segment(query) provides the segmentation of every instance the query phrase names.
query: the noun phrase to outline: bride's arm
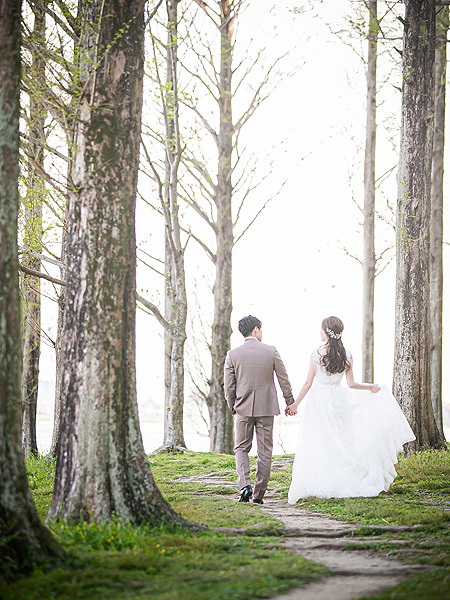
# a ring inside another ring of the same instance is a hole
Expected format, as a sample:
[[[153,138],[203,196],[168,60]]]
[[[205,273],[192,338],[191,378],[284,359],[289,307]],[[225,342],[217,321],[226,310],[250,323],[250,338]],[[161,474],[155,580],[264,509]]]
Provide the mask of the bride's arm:
[[[307,377],[296,400],[289,408],[296,410],[298,406],[305,396],[310,389],[312,385],[315,375],[314,365],[313,362],[313,358],[311,357],[309,369]]]
[[[346,377],[349,388],[360,390],[369,390],[374,393],[378,392],[381,387],[376,384],[367,384],[359,383],[355,382],[354,378],[353,369],[353,358],[350,358],[350,366],[346,373]]]

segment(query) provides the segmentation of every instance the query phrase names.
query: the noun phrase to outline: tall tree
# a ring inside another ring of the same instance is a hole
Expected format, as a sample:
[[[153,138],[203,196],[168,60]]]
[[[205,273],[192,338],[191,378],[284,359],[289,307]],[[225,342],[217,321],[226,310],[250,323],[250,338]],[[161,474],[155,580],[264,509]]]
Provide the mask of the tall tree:
[[[45,123],[46,111],[39,83],[45,72],[45,64],[42,53],[38,49],[45,45],[45,13],[42,5],[33,6],[34,16],[31,74],[36,84],[35,93],[30,94],[28,129],[28,162],[26,184],[26,195],[23,208],[24,226],[24,237],[23,241],[24,251],[22,258],[23,265],[36,271],[40,271],[42,246],[42,198],[45,193],[45,186],[41,174],[44,168]],[[36,420],[39,374],[41,309],[40,294],[40,278],[23,272],[22,277],[21,293],[24,312],[23,335],[22,409],[22,441],[25,454],[38,454],[36,434]]]
[[[163,449],[180,449],[185,448],[183,424],[184,391],[184,348],[186,339],[187,299],[184,259],[184,248],[181,241],[181,231],[179,219],[178,190],[178,171],[182,152],[181,148],[179,120],[178,79],[178,22],[177,7],[179,0],[166,0],[168,35],[166,53],[166,90],[164,111],[166,128],[165,195],[164,211],[166,224],[165,244],[166,284],[166,318],[171,326],[165,328],[166,378],[165,420]],[[170,389],[167,389],[167,380],[170,380]],[[170,349],[170,360],[168,355]]]
[[[29,135],[22,146],[25,156],[25,162],[30,165],[35,177],[46,183],[45,194],[41,194],[41,201],[46,204],[53,218],[51,226],[61,227],[61,252],[59,258],[50,256],[50,249],[43,244],[43,249],[47,250],[47,256],[33,255],[34,260],[40,258],[59,266],[61,278],[65,280],[65,251],[67,236],[67,191],[70,187],[73,159],[73,118],[78,102],[77,96],[79,72],[79,44],[80,28],[79,14],[72,15],[67,4],[61,2],[56,10],[52,2],[29,2],[33,11],[44,15],[48,26],[48,36],[38,35],[28,30],[26,18],[23,23],[25,33],[23,42],[28,55],[32,57],[31,65],[27,60],[23,62],[22,90],[30,99],[30,112],[33,102],[38,105],[52,117],[51,128],[53,136],[59,138],[62,143],[53,148],[49,146],[47,140]],[[62,357],[62,331],[64,308],[64,287],[58,296],[58,323],[55,343],[56,365],[56,377],[53,433],[50,454],[55,457],[59,436]],[[41,158],[45,149],[48,158],[47,165],[50,169],[45,169]],[[32,271],[39,273],[40,262],[35,261]],[[68,148],[65,154],[61,148]],[[41,68],[36,69],[35,61]],[[51,168],[56,163],[56,169]],[[62,176],[66,170],[66,177]]]
[[[430,275],[431,344],[431,399],[435,421],[439,430],[443,436],[442,396],[442,334],[443,286],[443,189],[444,167],[444,137],[446,93],[447,34],[449,27],[449,6],[437,7],[436,24],[435,87],[434,136],[432,161],[430,251],[431,256]]]
[[[234,243],[232,209],[232,163],[233,141],[232,90],[232,66],[234,22],[238,14],[241,2],[236,3],[232,0],[220,0],[220,74],[219,97],[219,129],[217,138],[218,156],[217,184],[215,201],[217,209],[216,232],[216,256],[215,264],[216,274],[213,291],[214,295],[214,312],[211,341],[212,366],[209,393],[207,402],[210,410],[211,451],[233,453],[233,420],[224,397],[223,382],[224,363],[227,352],[230,348],[232,301],[232,252]]]
[[[376,264],[375,249],[375,168],[376,134],[376,94],[377,72],[377,44],[379,27],[377,17],[377,0],[370,0],[368,4],[369,17],[368,30],[367,88],[366,140],[364,170],[364,237],[363,274],[363,312],[362,335],[362,375],[363,381],[372,382],[374,377],[374,289]]]
[[[198,193],[190,194],[183,186],[184,198],[208,226],[215,242],[215,248],[211,249],[207,238],[195,237],[212,261],[214,268],[214,310],[210,342],[211,370],[206,397],[210,420],[210,447],[213,452],[233,453],[233,421],[224,397],[223,386],[223,368],[226,354],[230,347],[232,300],[232,253],[237,243],[250,228],[267,205],[283,189],[284,183],[277,193],[262,202],[243,227],[243,208],[247,200],[267,177],[270,171],[255,181],[255,168],[243,165],[242,146],[239,141],[243,128],[261,104],[269,95],[268,84],[272,81],[273,71],[283,56],[278,57],[270,66],[265,68],[258,84],[250,87],[250,101],[245,100],[246,107],[238,118],[233,119],[233,105],[237,99],[237,92],[258,63],[264,52],[260,50],[251,64],[245,61],[233,66],[233,56],[236,42],[234,32],[237,19],[244,4],[243,0],[218,0],[214,3],[195,0],[214,25],[220,51],[218,58],[214,55],[212,45],[205,43],[201,31],[192,42],[192,50],[198,60],[198,69],[192,70],[183,62],[184,69],[202,86],[202,94],[218,106],[217,123],[212,123],[209,115],[197,100],[198,92],[194,93],[195,101],[184,101],[198,118],[198,128],[209,133],[217,151],[217,161],[215,165],[199,152],[191,152],[189,148],[184,154],[183,163],[196,183]],[[211,169],[216,168],[216,176]]]
[[[433,141],[435,34],[435,0],[405,0],[405,10],[403,44],[402,110],[398,184],[396,242],[396,301],[395,324],[394,392],[416,435],[415,448],[443,446],[443,438],[435,424],[432,408],[430,392],[430,226],[431,196],[431,165]]]
[[[75,125],[73,188],[69,193],[69,214],[67,256],[67,280],[64,325],[61,426],[53,497],[49,515],[56,518],[107,520],[114,514],[133,522],[182,521],[162,497],[154,481],[143,447],[137,412],[135,370],[135,306],[136,284],[135,205],[139,152],[144,52],[144,0],[111,0],[106,8],[103,0],[94,0],[84,5],[80,58],[81,74],[79,105]]]
[[[223,388],[223,371],[226,354],[230,347],[232,300],[232,254],[234,242],[232,207],[233,186],[232,181],[233,166],[232,162],[234,145],[233,138],[243,123],[233,125],[232,104],[232,70],[234,25],[242,4],[241,0],[218,0],[216,9],[212,9],[204,2],[196,0],[197,4],[202,8],[214,23],[220,36],[220,60],[218,69],[214,74],[217,90],[217,99],[219,110],[219,124],[217,132],[198,111],[195,106],[194,109],[209,132],[213,137],[218,151],[217,174],[217,181],[215,185],[205,166],[194,159],[192,163],[206,182],[204,189],[213,188],[212,197],[215,208],[215,219],[213,220],[194,202],[190,202],[213,230],[216,244],[215,252],[207,251],[214,263],[215,279],[213,288],[214,300],[214,311],[210,346],[211,360],[211,374],[209,378],[209,390],[206,400],[210,418],[210,447],[213,452],[233,453],[233,420],[225,400]]]
[[[165,225],[165,251],[164,270],[165,284],[164,307],[164,320],[160,319],[164,327],[164,384],[165,388],[164,433],[163,443],[159,451],[185,450],[183,418],[184,410],[184,351],[186,336],[187,309],[188,305],[187,298],[185,270],[185,248],[182,244],[178,197],[178,172],[182,153],[179,118],[178,76],[178,5],[180,0],[166,0],[167,28],[167,41],[165,45],[166,61],[166,78],[164,84],[160,75],[156,53],[156,39],[152,38],[155,55],[156,81],[160,89],[165,128],[164,142],[165,160],[165,174],[163,183],[146,148],[145,153],[153,173],[153,177],[158,183],[160,203]]]
[[[7,566],[13,573],[30,570],[35,560],[50,555],[60,554],[59,546],[41,522],[34,506],[28,484],[21,441],[21,372],[20,311],[18,278],[17,223],[19,199],[18,189],[19,163],[19,100],[20,78],[20,38],[21,0],[12,0],[0,3],[0,114],[0,194],[0,535],[2,539],[1,566]]]

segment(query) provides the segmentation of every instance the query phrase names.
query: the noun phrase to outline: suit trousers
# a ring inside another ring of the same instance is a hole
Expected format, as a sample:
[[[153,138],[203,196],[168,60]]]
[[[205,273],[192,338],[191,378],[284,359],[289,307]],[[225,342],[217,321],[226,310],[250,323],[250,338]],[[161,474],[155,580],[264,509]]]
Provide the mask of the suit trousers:
[[[257,451],[257,468],[253,493],[253,498],[262,499],[266,491],[270,476],[272,458],[273,440],[273,430],[274,416],[266,416],[254,417],[235,414],[235,438],[236,442],[235,449],[236,468],[238,476],[238,484],[240,489],[248,485],[251,485],[249,455],[252,445],[254,431],[256,431]]]

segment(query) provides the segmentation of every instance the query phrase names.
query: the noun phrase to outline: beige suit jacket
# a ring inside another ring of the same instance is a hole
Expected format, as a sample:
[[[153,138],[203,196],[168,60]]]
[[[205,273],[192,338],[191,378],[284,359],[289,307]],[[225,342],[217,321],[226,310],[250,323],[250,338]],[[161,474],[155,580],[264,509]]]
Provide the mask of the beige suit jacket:
[[[224,370],[224,385],[225,395],[229,408],[241,416],[269,416],[278,415],[280,412],[274,378],[275,372],[287,406],[294,402],[291,385],[289,381],[285,367],[275,347],[264,344],[255,339],[247,339],[242,346],[229,351],[226,358]]]

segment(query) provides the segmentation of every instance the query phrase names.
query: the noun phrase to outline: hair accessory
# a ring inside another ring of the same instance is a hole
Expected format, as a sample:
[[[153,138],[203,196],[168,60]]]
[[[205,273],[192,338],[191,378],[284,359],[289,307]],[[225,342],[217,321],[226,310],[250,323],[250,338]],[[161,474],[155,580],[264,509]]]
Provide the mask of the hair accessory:
[[[336,333],[331,329],[327,327],[325,331],[331,338],[339,340],[341,337],[342,333]]]

